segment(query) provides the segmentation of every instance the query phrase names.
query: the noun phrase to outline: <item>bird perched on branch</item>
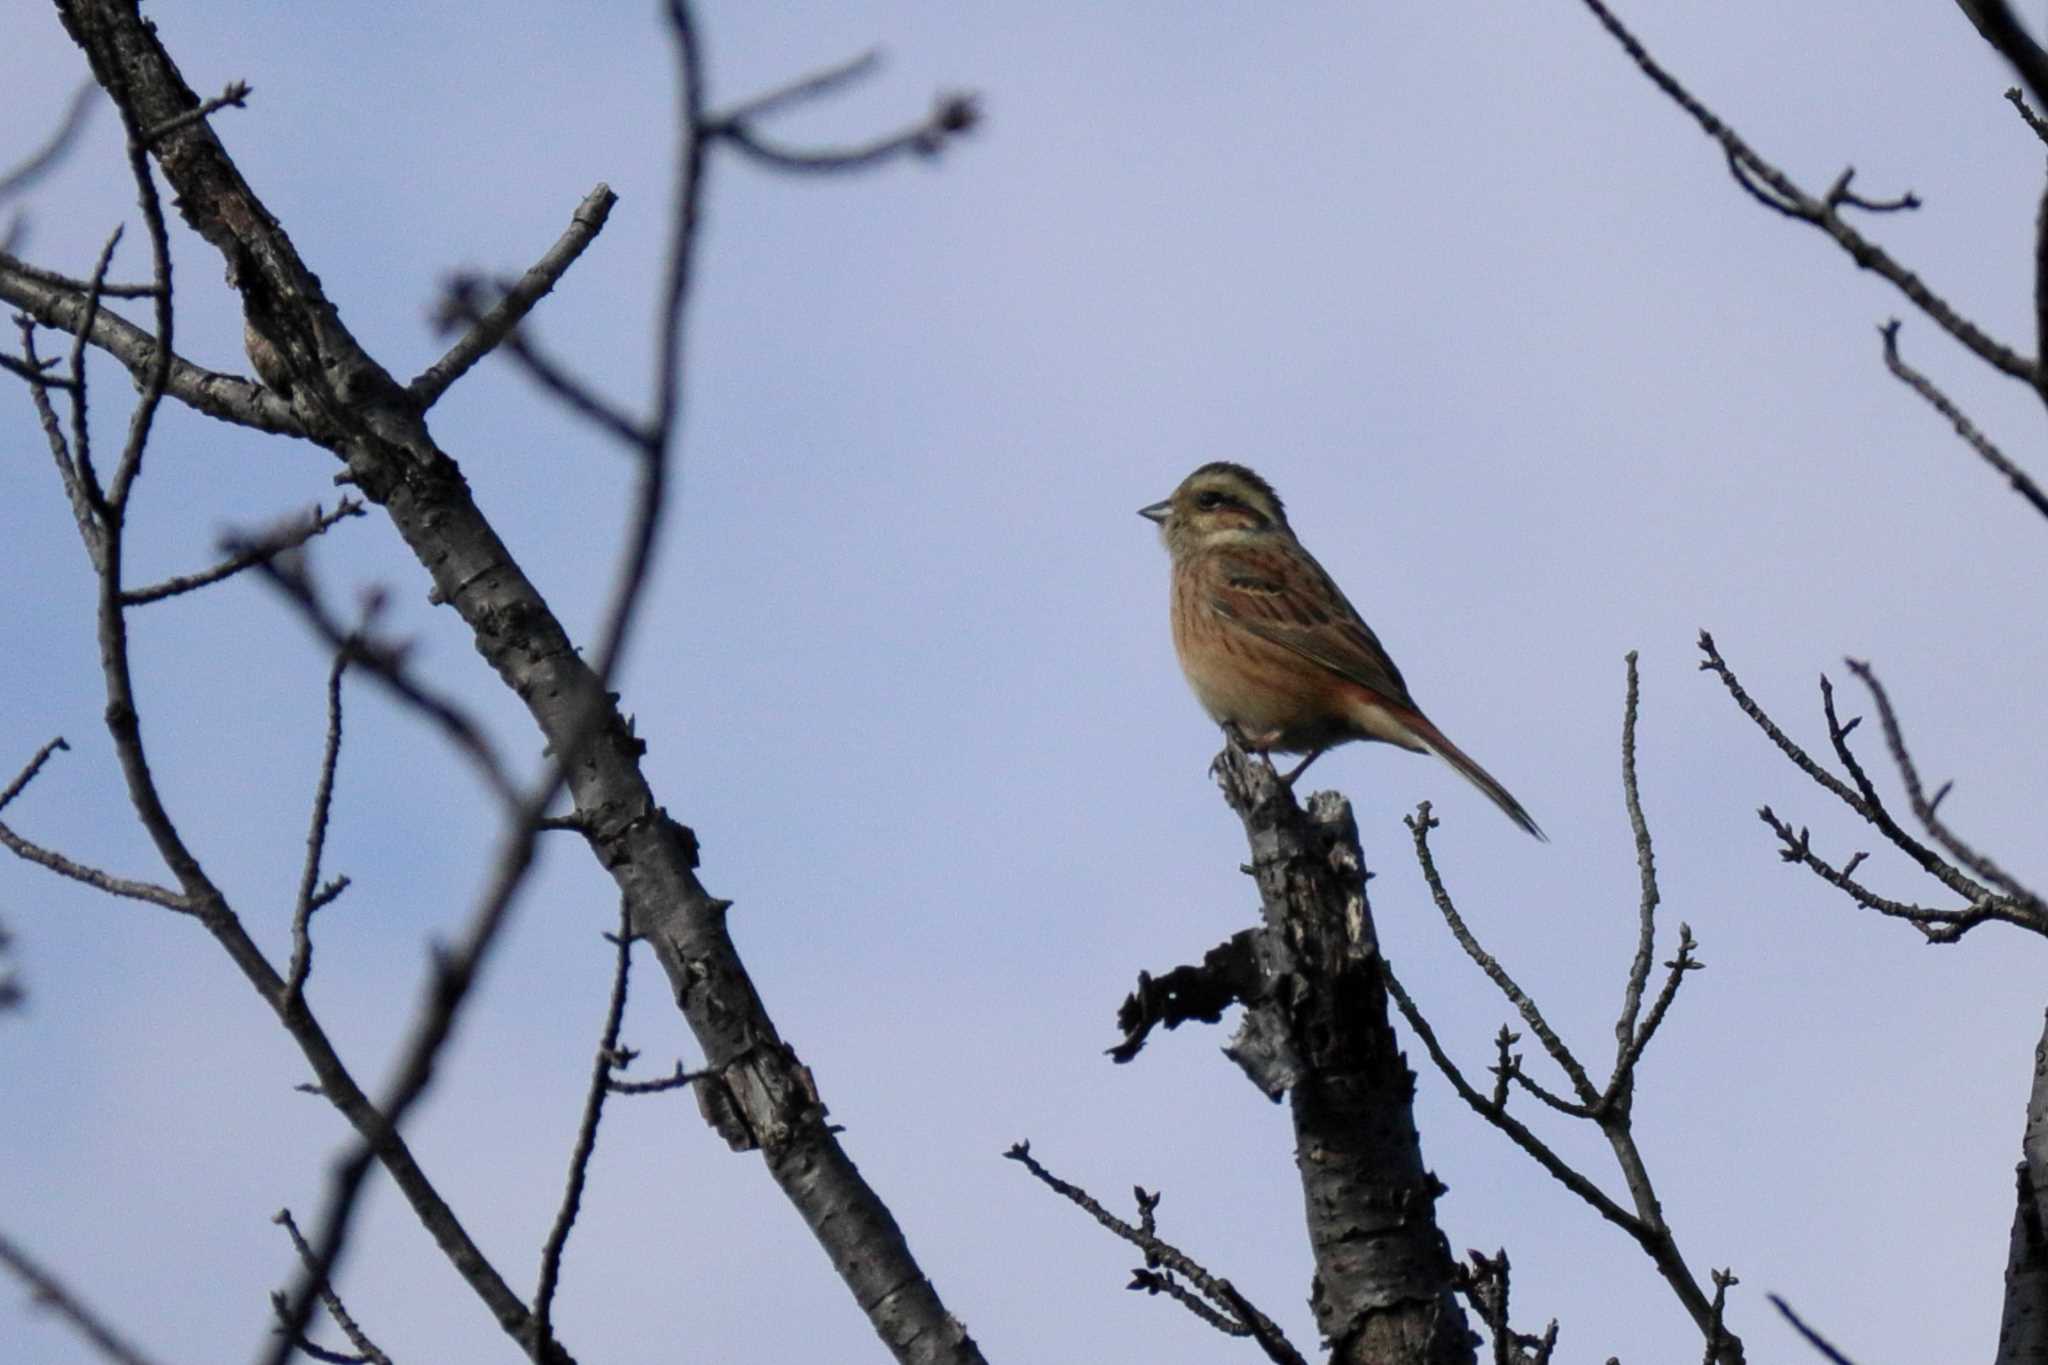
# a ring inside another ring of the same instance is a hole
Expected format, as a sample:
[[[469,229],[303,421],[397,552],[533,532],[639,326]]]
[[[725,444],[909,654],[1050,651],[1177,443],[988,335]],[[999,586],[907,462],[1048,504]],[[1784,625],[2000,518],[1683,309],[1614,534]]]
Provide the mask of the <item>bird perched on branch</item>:
[[[1377,637],[1289,526],[1281,499],[1262,477],[1238,463],[1214,462],[1194,470],[1167,499],[1139,510],[1158,525],[1172,560],[1171,623],[1180,664],[1198,700],[1217,723],[1235,730],[1252,750],[1307,755],[1282,780],[1290,784],[1327,748],[1352,740],[1376,740],[1440,757],[1482,791],[1518,825],[1539,840],[1546,837],[1517,799],[1423,715]]]

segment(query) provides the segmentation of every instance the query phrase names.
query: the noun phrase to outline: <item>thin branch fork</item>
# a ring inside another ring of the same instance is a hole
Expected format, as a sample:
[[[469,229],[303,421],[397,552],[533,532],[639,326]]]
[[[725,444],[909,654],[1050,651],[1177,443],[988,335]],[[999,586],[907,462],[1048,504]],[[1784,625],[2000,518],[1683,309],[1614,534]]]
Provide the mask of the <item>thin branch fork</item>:
[[[158,344],[151,334],[91,302],[90,288],[29,266],[0,252],[0,301],[19,309],[38,324],[75,337],[84,326],[89,343],[112,357],[142,383],[157,365]],[[303,438],[309,433],[290,403],[275,392],[243,378],[215,372],[172,354],[165,392],[196,411],[219,420],[265,432]],[[124,286],[102,285],[100,297],[155,296],[155,285]]]
[[[1987,364],[2040,390],[2045,374],[2040,364],[1996,340],[1962,315],[1914,273],[1847,222],[1840,210],[1847,208],[1890,213],[1916,207],[1919,201],[1909,193],[1893,199],[1872,201],[1850,193],[1851,172],[1845,172],[1821,196],[1810,193],[1756,151],[1659,63],[1603,0],[1581,1],[1645,76],[1686,113],[1722,150],[1732,175],[1744,190],[1773,211],[1814,226],[1833,239],[1858,266],[1884,277],[1929,318]]]
[[[1157,1237],[1153,1218],[1161,1196],[1137,1189],[1141,1225],[1135,1227],[1111,1213],[1082,1188],[1054,1175],[1033,1156],[1028,1141],[1015,1143],[1003,1155],[1025,1167],[1037,1180],[1088,1214],[1105,1229],[1145,1253],[1146,1268],[1134,1272],[1133,1289],[1167,1294],[1213,1327],[1229,1335],[1252,1338],[1276,1365],[1307,1365],[1304,1359],[1270,1318],[1254,1306],[1226,1280],[1215,1275],[1178,1248]]]
[[[773,169],[801,173],[830,173],[866,169],[905,154],[933,157],[943,150],[948,141],[972,130],[981,120],[976,96],[959,92],[941,92],[926,117],[902,129],[853,146],[827,149],[795,149],[762,137],[754,126],[762,119],[843,88],[877,71],[881,55],[871,50],[713,114],[707,114],[699,125],[704,140],[723,140],[754,161]]]
[[[1438,825],[1425,801],[1408,821],[1418,862],[1437,907],[1459,944],[1510,1002],[1569,1081],[1575,1100],[1556,1095],[1523,1073],[1520,1056],[1511,1050],[1518,1037],[1504,1026],[1496,1036],[1493,1094],[1481,1094],[1450,1057],[1417,1004],[1389,968],[1386,988],[1434,1062],[1469,1108],[1500,1130],[1553,1177],[1639,1244],[1696,1323],[1706,1344],[1709,1365],[1737,1365],[1744,1358],[1742,1343],[1723,1326],[1719,1275],[1711,1298],[1685,1263],[1632,1132],[1634,1078],[1644,1052],[1669,1010],[1686,975],[1701,968],[1690,926],[1681,925],[1678,951],[1665,964],[1666,976],[1646,1015],[1642,1008],[1654,957],[1655,912],[1660,902],[1653,848],[1637,781],[1635,739],[1640,700],[1636,654],[1626,656],[1627,681],[1622,732],[1622,787],[1636,847],[1640,886],[1638,940],[1615,1029],[1617,1051],[1614,1072],[1604,1087],[1597,1087],[1566,1042],[1548,1024],[1533,999],[1477,940],[1459,913],[1435,862],[1428,835]],[[1594,1123],[1611,1147],[1633,1208],[1625,1208],[1587,1176],[1569,1164],[1508,1109],[1509,1095],[1517,1087],[1559,1112]]]
[[[370,1339],[323,1276],[319,1288],[320,1301],[331,1319],[348,1340],[356,1353],[352,1356],[343,1356],[323,1350],[305,1339],[302,1328],[295,1339],[300,1349],[317,1359],[349,1365],[392,1365],[391,1358]],[[303,1264],[312,1266],[314,1253],[303,1237],[288,1207],[279,1211],[271,1220],[285,1230]],[[272,1307],[283,1329],[289,1318],[289,1305],[283,1293],[272,1293]]]
[[[220,563],[204,571],[175,577],[147,587],[123,590],[120,603],[125,607],[147,605],[211,586],[302,546],[346,519],[365,516],[364,504],[344,495],[332,512],[323,512],[317,504],[301,518],[278,529],[275,533],[242,543]]]
[[[1848,742],[1860,719],[1842,720],[1836,710],[1832,684],[1823,676],[1819,687],[1831,745],[1854,785],[1853,789],[1807,753],[1746,692],[1706,631],[1701,631],[1702,670],[1714,672],[1738,707],[1797,768],[1874,828],[1933,879],[1964,902],[1962,908],[1942,909],[1881,896],[1855,877],[1867,855],[1859,852],[1838,866],[1814,852],[1809,830],[1792,826],[1767,805],[1758,814],[1779,840],[1782,859],[1801,865],[1866,908],[1913,924],[1931,944],[1953,943],[1979,924],[1996,920],[2048,935],[2048,904],[1992,860],[1969,846],[1942,821],[1937,811],[1947,787],[1930,795],[1925,791],[1889,698],[1868,665],[1851,659],[1847,664],[1871,692],[1894,764],[1898,768],[1914,812],[1938,848],[1913,836],[1892,814]]]

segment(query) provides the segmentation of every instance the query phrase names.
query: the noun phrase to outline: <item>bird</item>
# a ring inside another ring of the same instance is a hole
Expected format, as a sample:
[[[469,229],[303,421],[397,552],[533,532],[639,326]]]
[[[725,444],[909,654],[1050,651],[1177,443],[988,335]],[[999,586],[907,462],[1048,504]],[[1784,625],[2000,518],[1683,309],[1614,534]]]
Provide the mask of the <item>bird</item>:
[[[1514,823],[1540,841],[1548,838],[1516,798],[1423,714],[1377,636],[1290,527],[1280,496],[1263,477],[1241,464],[1218,460],[1198,467],[1167,498],[1138,510],[1157,525],[1172,562],[1171,626],[1178,659],[1196,698],[1211,717],[1256,752],[1307,755],[1280,779],[1289,786],[1326,749],[1351,740],[1379,741],[1438,756],[1487,795]]]

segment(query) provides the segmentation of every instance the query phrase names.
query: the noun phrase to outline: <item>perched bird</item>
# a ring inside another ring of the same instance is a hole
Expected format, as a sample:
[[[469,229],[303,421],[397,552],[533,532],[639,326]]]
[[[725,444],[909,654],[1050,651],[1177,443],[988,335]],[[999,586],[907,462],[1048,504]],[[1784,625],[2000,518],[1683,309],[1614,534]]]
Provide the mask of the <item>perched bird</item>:
[[[1283,780],[1291,784],[1316,757],[1333,745],[1352,740],[1376,740],[1439,756],[1493,800],[1516,824],[1538,839],[1547,838],[1515,797],[1423,716],[1377,637],[1289,526],[1281,500],[1264,478],[1238,463],[1214,462],[1194,470],[1167,499],[1139,510],[1158,525],[1172,560],[1171,624],[1180,664],[1197,698],[1215,721],[1236,731],[1252,749],[1307,755]]]

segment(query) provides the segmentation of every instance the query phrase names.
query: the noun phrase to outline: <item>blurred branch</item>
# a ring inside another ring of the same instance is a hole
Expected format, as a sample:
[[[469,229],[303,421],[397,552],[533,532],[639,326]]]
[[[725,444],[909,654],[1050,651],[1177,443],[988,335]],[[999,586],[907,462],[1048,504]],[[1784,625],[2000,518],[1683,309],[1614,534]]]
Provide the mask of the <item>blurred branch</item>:
[[[1855,1365],[1852,1361],[1835,1348],[1830,1342],[1802,1320],[1782,1297],[1770,1293],[1767,1298],[1792,1327],[1811,1346],[1833,1365]]]
[[[27,1286],[37,1304],[62,1318],[92,1345],[101,1358],[122,1365],[149,1365],[149,1359],[121,1338],[103,1318],[77,1298],[54,1274],[40,1265],[4,1234],[0,1232],[0,1263]]]
[[[124,590],[121,595],[122,605],[130,607],[149,604],[213,585],[248,569],[268,562],[283,553],[298,548],[343,520],[365,515],[364,504],[344,495],[332,513],[323,512],[317,503],[297,525],[285,525],[271,535],[246,543],[213,568],[189,575],[178,576],[148,587]]]
[[[230,537],[224,544],[234,558],[255,569],[282,592],[325,643],[377,679],[407,707],[437,727],[455,748],[467,756],[496,798],[508,810],[520,809],[525,800],[483,727],[459,703],[416,678],[408,665],[408,646],[371,637],[379,600],[368,601],[361,625],[345,628],[325,603],[305,563],[295,557],[280,560],[281,541],[296,536],[301,528],[290,528],[279,536],[249,542]]]
[[[2013,66],[2037,102],[2048,104],[2048,52],[2026,32],[2017,17],[2003,0],[1956,0],[1957,6],[1976,28],[1981,37]]]
[[[981,117],[975,96],[959,93],[943,93],[935,98],[931,112],[917,123],[865,143],[840,148],[800,149],[781,145],[760,136],[746,120],[715,122],[710,131],[756,162],[776,170],[803,173],[833,173],[866,169],[907,154],[930,158],[942,153],[948,141],[974,129]]]
[[[74,89],[55,128],[41,147],[12,168],[0,173],[0,203],[23,194],[39,180],[58,166],[70,152],[84,131],[101,90],[93,81],[87,80]],[[21,232],[17,221],[6,233],[5,248],[10,251]]]

